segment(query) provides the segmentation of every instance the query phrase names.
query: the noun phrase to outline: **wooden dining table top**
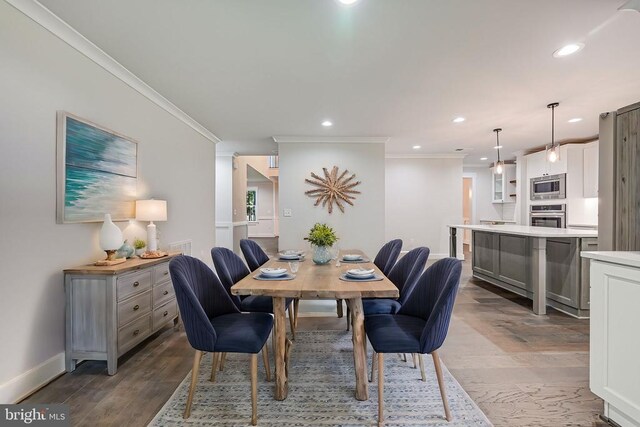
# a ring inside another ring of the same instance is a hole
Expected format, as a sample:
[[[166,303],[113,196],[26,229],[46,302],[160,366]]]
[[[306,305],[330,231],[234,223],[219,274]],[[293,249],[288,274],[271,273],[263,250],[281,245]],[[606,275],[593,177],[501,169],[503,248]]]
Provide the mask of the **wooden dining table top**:
[[[325,265],[316,265],[311,258],[311,254],[307,254],[304,261],[299,262],[299,269],[293,280],[258,280],[253,277],[260,272],[256,270],[231,287],[231,293],[235,295],[262,295],[276,297],[308,299],[341,299],[364,298],[399,298],[399,292],[397,288],[372,262],[362,263],[342,263],[338,267],[334,259]],[[383,277],[383,280],[356,282],[340,280],[340,276],[348,270],[355,268],[374,269],[376,274]],[[288,261],[280,260],[276,257],[270,260],[261,267],[285,268],[289,269]],[[351,253],[364,254],[358,250],[345,250],[340,253]]]

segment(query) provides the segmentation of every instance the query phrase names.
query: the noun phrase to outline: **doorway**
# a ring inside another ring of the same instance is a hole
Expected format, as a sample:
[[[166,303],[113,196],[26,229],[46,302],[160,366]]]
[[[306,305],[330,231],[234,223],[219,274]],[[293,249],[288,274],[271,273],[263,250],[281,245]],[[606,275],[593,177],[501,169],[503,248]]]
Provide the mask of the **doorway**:
[[[464,224],[475,224],[475,174],[466,173],[463,174],[462,197],[462,208],[463,206],[462,218]],[[464,229],[463,238],[463,253],[470,252],[471,250],[471,230]]]

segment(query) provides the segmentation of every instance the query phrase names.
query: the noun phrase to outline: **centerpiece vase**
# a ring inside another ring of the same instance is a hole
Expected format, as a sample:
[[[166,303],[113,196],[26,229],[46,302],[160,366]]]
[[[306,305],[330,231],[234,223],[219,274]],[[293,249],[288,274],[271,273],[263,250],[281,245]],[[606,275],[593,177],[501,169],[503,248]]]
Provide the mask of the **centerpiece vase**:
[[[331,260],[332,256],[331,257],[330,247],[326,246],[319,246],[313,245],[313,254],[312,259],[315,264],[321,265],[326,264]]]

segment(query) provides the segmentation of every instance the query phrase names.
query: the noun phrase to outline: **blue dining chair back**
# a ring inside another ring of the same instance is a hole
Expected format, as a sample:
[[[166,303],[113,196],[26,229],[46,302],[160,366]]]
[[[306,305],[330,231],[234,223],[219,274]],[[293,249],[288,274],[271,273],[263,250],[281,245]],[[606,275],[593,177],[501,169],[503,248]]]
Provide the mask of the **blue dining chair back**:
[[[247,239],[240,239],[240,247],[249,268],[252,272],[256,270],[267,262],[269,261],[269,257],[255,241]]]
[[[421,275],[416,284],[410,291],[405,302],[396,314],[381,314],[365,317],[365,330],[374,350],[374,360],[377,353],[378,361],[378,387],[380,391],[378,395],[378,425],[384,425],[383,401],[384,373],[384,354],[393,353],[412,353],[415,361],[419,359],[423,382],[426,379],[422,354],[431,354],[433,361],[447,421],[451,421],[451,416],[445,390],[444,379],[438,352],[446,337],[461,276],[461,261],[454,258],[446,258],[436,262]],[[372,362],[372,381],[373,379],[373,360]]]
[[[390,241],[383,246],[379,251],[376,256],[374,260],[374,264],[381,270],[383,274],[388,275],[395,264],[398,258],[402,248],[402,243],[403,243],[401,239],[396,239]]]
[[[223,247],[215,247],[211,249],[212,259],[217,273],[224,287],[239,310],[241,307],[241,298],[231,294],[231,287],[243,278],[251,273],[240,257],[230,250]]]
[[[400,295],[398,302],[403,305],[412,290],[423,272],[430,253],[429,247],[419,247],[410,251],[401,258],[393,267],[387,276],[392,283],[398,288]]]
[[[428,354],[440,348],[446,337],[461,276],[461,261],[454,258],[446,258],[436,262],[425,271],[401,308],[398,314],[421,318],[426,322],[420,338],[420,349],[419,353]]]
[[[189,343],[196,350],[191,375],[191,381],[183,418],[189,418],[201,361],[205,352],[212,352],[213,358],[211,380],[214,381],[218,361],[228,352],[250,354],[252,416],[251,425],[257,425],[257,353],[262,351],[266,372],[269,372],[266,342],[273,326],[273,315],[266,313],[241,313],[232,300],[222,284],[213,271],[199,259],[181,255],[172,259],[168,265],[181,317]]]

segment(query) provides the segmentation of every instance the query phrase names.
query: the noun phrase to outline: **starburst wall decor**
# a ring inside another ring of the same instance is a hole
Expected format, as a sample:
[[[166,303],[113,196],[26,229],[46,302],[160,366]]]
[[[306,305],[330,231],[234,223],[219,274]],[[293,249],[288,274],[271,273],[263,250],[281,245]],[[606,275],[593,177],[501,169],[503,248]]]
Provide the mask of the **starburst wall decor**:
[[[305,179],[305,182],[318,187],[314,189],[306,191],[305,194],[316,198],[314,206],[318,206],[321,202],[323,207],[327,206],[329,214],[333,213],[333,203],[344,213],[345,203],[354,206],[352,201],[355,200],[355,194],[362,194],[353,188],[357,186],[362,182],[354,180],[357,175],[353,174],[347,178],[345,177],[350,171],[344,170],[338,177],[338,167],[334,166],[330,172],[325,168],[323,168],[324,178],[323,178],[312,172],[310,176],[314,179]]]

